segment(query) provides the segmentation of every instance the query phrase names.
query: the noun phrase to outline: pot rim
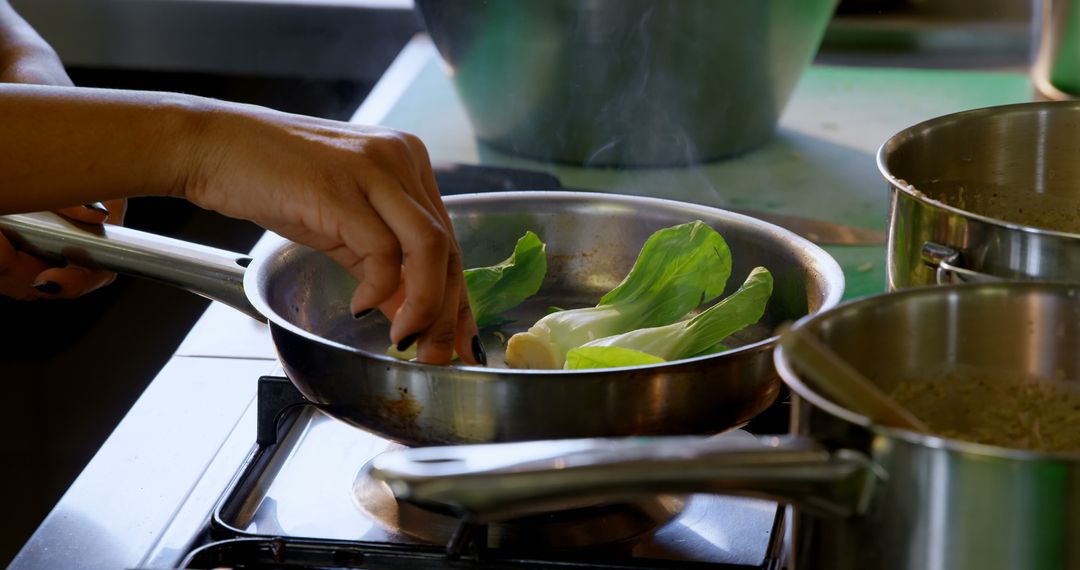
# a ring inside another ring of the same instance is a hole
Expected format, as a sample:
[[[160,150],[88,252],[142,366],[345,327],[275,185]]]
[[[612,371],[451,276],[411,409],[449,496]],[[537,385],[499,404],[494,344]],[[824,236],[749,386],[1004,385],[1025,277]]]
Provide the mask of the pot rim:
[[[774,363],[781,378],[798,396],[805,399],[814,406],[839,419],[864,427],[878,435],[902,440],[919,446],[1000,459],[1024,461],[1041,460],[1080,462],[1080,450],[1072,452],[1046,452],[1005,447],[971,442],[875,424],[868,418],[837,404],[810,388],[794,370],[784,352],[783,347],[778,345],[774,352]],[[847,301],[827,310],[801,318],[793,324],[791,328],[807,328],[814,335],[813,329],[835,312],[846,311],[856,311],[878,303],[905,303],[910,297],[957,292],[971,290],[970,296],[986,290],[1001,289],[1058,289],[1071,288],[1080,291],[1080,284],[1069,284],[1042,282],[996,282],[992,283],[968,283],[909,288],[901,291],[884,293]]]
[[[1066,239],[1080,240],[1080,233],[1046,229],[1004,220],[962,209],[930,197],[916,188],[913,184],[893,174],[886,164],[887,157],[898,147],[919,136],[926,131],[935,129],[947,124],[962,122],[978,121],[987,117],[1011,114],[1028,114],[1034,109],[1049,107],[1070,107],[1080,113],[1080,99],[1067,101],[1048,101],[1019,103],[987,107],[957,112],[932,118],[904,129],[893,135],[880,146],[876,154],[876,162],[879,172],[889,183],[891,187],[904,193],[915,201],[933,208],[938,208],[970,219],[1016,231]]]

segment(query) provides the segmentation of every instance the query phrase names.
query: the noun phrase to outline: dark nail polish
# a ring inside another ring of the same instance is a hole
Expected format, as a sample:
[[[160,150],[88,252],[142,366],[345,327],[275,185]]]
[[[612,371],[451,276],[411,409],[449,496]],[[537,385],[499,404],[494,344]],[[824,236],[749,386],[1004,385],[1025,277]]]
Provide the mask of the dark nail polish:
[[[85,204],[84,207],[88,209],[97,211],[106,215],[109,215],[110,213],[106,206],[101,202],[93,202],[95,203]]]
[[[360,319],[370,314],[373,310],[374,309],[370,308],[368,309],[362,310],[354,314],[354,318],[356,319]]]
[[[62,292],[62,286],[56,282],[50,281],[45,281],[45,282],[34,284],[33,288],[38,291],[45,294],[54,295],[58,294]]]
[[[398,343],[396,347],[399,352],[404,352],[414,344],[421,334],[418,333],[414,333],[405,337]]]
[[[471,346],[474,357],[479,364],[483,366],[487,366],[487,358],[485,349],[478,335],[474,335]]]

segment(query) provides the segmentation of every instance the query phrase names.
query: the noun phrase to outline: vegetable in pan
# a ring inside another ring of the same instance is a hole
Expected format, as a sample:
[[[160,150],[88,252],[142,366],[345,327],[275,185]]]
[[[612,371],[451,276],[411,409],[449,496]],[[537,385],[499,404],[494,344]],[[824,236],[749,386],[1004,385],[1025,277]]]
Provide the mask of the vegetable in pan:
[[[515,307],[538,291],[545,277],[547,266],[546,262],[545,245],[533,231],[527,231],[525,235],[519,239],[511,256],[496,265],[465,270],[464,275],[469,301],[478,326],[482,328],[500,325],[508,321],[501,314]]]
[[[750,274],[739,290],[701,313],[690,318],[670,325],[641,329],[592,341],[568,352],[565,369],[578,369],[641,365],[706,355],[725,350],[720,342],[732,334],[759,321],[763,314],[773,287],[772,275],[763,267],[756,267]]]
[[[556,312],[541,318],[528,331],[511,336],[506,352],[506,364],[512,368],[541,369],[562,369],[569,351],[594,340],[624,333],[641,328],[667,325],[682,318],[702,303],[713,300],[722,293],[731,271],[731,252],[721,235],[700,220],[659,230],[647,240],[629,273],[620,284],[601,298],[597,306]]]
[[[511,368],[552,369],[583,369],[652,364],[726,351],[722,340],[761,319],[774,285],[770,272],[761,266],[754,269],[737,292],[697,315],[687,318],[687,313],[722,294],[731,271],[731,253],[723,237],[705,223],[698,221],[658,230],[646,242],[627,276],[594,307],[555,311],[537,321],[528,331],[511,336],[506,352],[506,364]],[[535,233],[528,232],[518,241],[512,256],[497,265],[466,270],[465,277],[471,306],[480,327],[497,327],[508,322],[501,314],[515,307],[538,291],[546,273],[545,245]],[[400,353],[391,347],[387,354],[405,359],[415,358],[415,351]]]
[[[627,366],[639,366],[663,363],[665,359],[637,350],[615,346],[583,346],[568,351],[566,369],[586,369],[607,368]]]
[[[495,265],[468,269],[463,272],[471,309],[478,326],[483,328],[500,326],[508,321],[501,314],[519,305],[538,291],[547,273],[546,246],[534,232],[526,231],[525,235],[518,240],[510,257]],[[387,355],[405,360],[416,359],[416,344],[405,351],[398,351],[394,345],[387,349]]]

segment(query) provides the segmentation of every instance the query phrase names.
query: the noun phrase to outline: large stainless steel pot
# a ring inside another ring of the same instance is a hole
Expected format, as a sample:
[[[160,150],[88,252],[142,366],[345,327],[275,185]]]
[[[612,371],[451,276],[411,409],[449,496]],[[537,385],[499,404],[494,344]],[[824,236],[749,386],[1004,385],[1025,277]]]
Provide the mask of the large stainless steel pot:
[[[876,161],[890,188],[890,213],[887,261],[887,282],[890,289],[935,283],[999,278],[1080,282],[1080,160],[1080,101],[1019,104],[968,111],[929,120],[898,133],[881,147]]]
[[[384,454],[375,460],[373,473],[405,500],[449,505],[480,520],[539,510],[546,504],[573,504],[574,498],[621,500],[651,493],[712,492],[772,497],[795,504],[791,568],[911,569],[1080,568],[1080,454],[1047,454],[980,445],[882,427],[821,397],[806,385],[780,348],[774,358],[784,380],[797,396],[793,438],[741,439],[688,437],[624,440],[599,439],[413,450]],[[801,320],[795,326],[819,336],[830,348],[884,388],[905,376],[948,378],[939,371],[957,369],[992,370],[998,382],[1066,378],[1080,390],[1080,286],[1017,282],[972,284],[915,289],[858,300]],[[1012,402],[982,402],[988,406],[1007,406]]]
[[[817,246],[781,228],[744,216],[704,206],[663,200],[612,195],[563,192],[508,192],[447,197],[445,201],[469,267],[502,261],[525,230],[535,231],[547,244],[549,273],[540,293],[510,315],[518,320],[502,330],[506,335],[527,328],[551,307],[591,306],[627,273],[644,241],[657,229],[699,219],[723,234],[733,254],[732,292],[755,265],[767,266],[775,277],[774,293],[761,324],[735,341],[738,348],[721,354],[652,366],[585,371],[536,371],[423,365],[387,357],[389,322],[380,316],[355,320],[347,307],[356,282],[330,259],[308,248],[286,242],[244,268],[246,256],[108,226],[102,236],[64,222],[43,223],[31,216],[1,217],[0,227],[8,238],[39,250],[162,281],[198,292],[266,320],[286,374],[305,396],[334,417],[410,446],[576,437],[718,432],[746,422],[774,402],[781,384],[771,363],[775,326],[838,303],[843,289],[843,275],[837,263]],[[488,335],[489,362],[501,363],[503,341]]]
[[[772,136],[779,116],[802,73],[817,49],[838,0],[537,0],[418,0],[417,7],[442,57],[452,69],[451,76],[479,139],[503,149],[535,158],[594,165],[664,165],[694,163],[734,154],[764,143]]]

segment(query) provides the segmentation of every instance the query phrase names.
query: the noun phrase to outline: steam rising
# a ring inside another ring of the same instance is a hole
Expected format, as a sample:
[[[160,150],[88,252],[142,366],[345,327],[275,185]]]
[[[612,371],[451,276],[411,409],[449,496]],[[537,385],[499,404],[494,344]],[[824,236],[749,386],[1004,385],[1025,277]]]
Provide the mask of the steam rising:
[[[454,69],[453,78],[479,137],[492,145],[529,157],[594,166],[668,166],[708,161],[745,151],[771,138],[778,116],[803,68],[810,61],[829,19],[836,0],[549,0],[523,2],[515,0],[417,0],[424,19],[442,55]]]

